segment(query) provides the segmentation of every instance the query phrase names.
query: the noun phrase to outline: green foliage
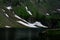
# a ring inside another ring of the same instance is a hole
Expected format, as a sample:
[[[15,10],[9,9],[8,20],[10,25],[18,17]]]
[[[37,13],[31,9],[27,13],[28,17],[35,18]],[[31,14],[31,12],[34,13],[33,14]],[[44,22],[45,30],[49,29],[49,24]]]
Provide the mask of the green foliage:
[[[25,8],[27,5],[29,12],[30,10],[33,15],[31,16],[39,20],[40,21],[42,21],[46,23],[50,26],[52,25],[50,25],[51,23],[54,24],[50,21],[53,19],[60,19],[60,14],[56,12],[57,13],[52,12],[54,8],[55,10],[57,10],[55,9],[60,7],[60,1],[58,0],[43,0],[41,3],[40,0],[38,0],[38,2],[35,0],[36,1],[32,0],[34,1],[30,0],[0,0],[0,5],[2,6],[6,6],[11,3],[11,4],[13,8],[13,9],[17,15],[23,18],[28,19],[30,16],[27,12]],[[56,25],[58,26],[56,27],[60,27],[60,21],[56,20],[58,21]],[[47,12],[50,14],[52,15],[47,16],[45,15],[46,13]],[[50,12],[48,11],[51,10]],[[1,22],[2,20],[0,20]],[[0,18],[1,19],[1,16]],[[3,20],[3,21],[4,21],[5,20]],[[33,19],[33,21],[34,21],[34,20]]]
[[[36,17],[36,16],[38,13],[38,11],[34,5],[30,2],[28,4],[26,3],[27,6],[29,10],[30,10],[34,17]]]
[[[48,35],[55,35],[60,34],[60,31],[58,30],[48,30]]]
[[[60,28],[60,21],[57,22],[57,27]]]
[[[20,6],[16,7],[13,8],[16,14],[21,17],[26,19],[29,18],[30,15],[28,14],[25,8],[26,7]]]

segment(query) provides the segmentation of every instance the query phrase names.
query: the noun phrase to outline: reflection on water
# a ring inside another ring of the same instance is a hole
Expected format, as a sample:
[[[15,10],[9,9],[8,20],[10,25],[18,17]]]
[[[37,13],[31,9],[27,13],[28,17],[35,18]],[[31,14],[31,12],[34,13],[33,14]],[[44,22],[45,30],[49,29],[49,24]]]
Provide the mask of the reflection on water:
[[[42,31],[43,28],[39,29],[0,29],[0,39],[4,40],[2,39],[6,40],[4,39],[9,40],[40,40],[40,36],[42,35],[40,35],[43,30]]]

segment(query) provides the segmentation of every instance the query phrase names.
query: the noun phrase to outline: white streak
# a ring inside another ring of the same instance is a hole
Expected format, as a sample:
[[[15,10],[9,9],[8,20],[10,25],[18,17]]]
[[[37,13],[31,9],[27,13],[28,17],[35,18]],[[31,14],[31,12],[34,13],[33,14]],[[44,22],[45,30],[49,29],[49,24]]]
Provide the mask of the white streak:
[[[12,26],[5,26],[6,28],[10,28]]]
[[[56,9],[59,11],[60,11],[60,9]]]
[[[29,11],[26,11],[31,15],[33,14]]]
[[[41,24],[42,23],[37,21],[35,23],[30,23],[18,16],[18,15],[14,15],[15,17],[19,19],[22,20],[22,21],[17,21],[19,23],[28,27],[31,27],[31,28],[39,28],[37,26],[39,26],[39,27],[48,28],[48,27]],[[24,21],[23,23],[22,21]],[[24,22],[26,22],[25,24]],[[38,25],[36,26],[36,25]]]
[[[6,17],[9,17],[8,14],[5,13]]]
[[[28,23],[30,24],[27,24],[21,21],[16,21],[19,23],[28,27],[34,28],[38,28],[32,24]]]
[[[27,26],[27,27],[31,27],[31,28],[38,28],[37,26],[39,26],[39,27],[48,28],[48,27],[41,24],[40,22],[37,22],[37,21],[35,23],[27,23],[27,24],[21,21],[16,21],[21,24]],[[37,26],[36,25],[37,25]]]
[[[25,7],[27,12],[31,15],[33,14],[28,10],[27,6]]]
[[[36,22],[32,24],[36,25],[40,27],[47,28],[48,28],[48,27],[41,24],[41,22],[36,21]]]
[[[6,7],[8,10],[13,9],[11,8],[13,7],[10,6]]]
[[[14,16],[19,19],[23,21],[28,23],[28,22],[17,15],[15,14]]]
[[[27,5],[26,8],[25,6],[26,10],[28,10]]]
[[[18,15],[14,15],[16,18],[21,19]]]

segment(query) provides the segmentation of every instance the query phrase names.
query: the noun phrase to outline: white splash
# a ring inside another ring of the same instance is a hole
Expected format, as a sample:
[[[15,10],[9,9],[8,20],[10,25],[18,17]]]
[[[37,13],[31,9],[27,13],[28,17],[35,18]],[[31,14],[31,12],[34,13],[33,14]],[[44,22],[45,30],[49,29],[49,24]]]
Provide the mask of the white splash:
[[[6,16],[7,17],[9,17],[8,14],[4,13]]]
[[[4,26],[7,28],[11,28],[11,26]]]
[[[48,16],[51,14],[47,13],[45,14]]]
[[[10,6],[6,7],[8,10],[11,10],[12,8],[13,7]]]
[[[25,7],[27,12],[31,15],[33,14],[28,10],[27,6]]]

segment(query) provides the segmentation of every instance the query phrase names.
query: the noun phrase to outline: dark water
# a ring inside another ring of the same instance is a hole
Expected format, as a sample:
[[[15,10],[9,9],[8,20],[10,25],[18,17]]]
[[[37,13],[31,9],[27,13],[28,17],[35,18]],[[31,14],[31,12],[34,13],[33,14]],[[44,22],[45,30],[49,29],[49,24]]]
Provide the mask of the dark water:
[[[0,29],[0,40],[5,40],[5,30],[4,29]]]
[[[19,29],[15,28],[17,29],[0,29],[0,40],[60,40],[60,34],[56,34],[52,35],[53,34],[49,35],[51,34],[48,35],[47,33],[42,33],[42,30],[40,29]],[[44,31],[44,30],[43,29],[43,31]]]
[[[14,29],[0,29],[0,40],[40,40],[40,35],[43,30],[43,28],[39,29],[19,29],[21,28],[17,29],[18,28]]]

